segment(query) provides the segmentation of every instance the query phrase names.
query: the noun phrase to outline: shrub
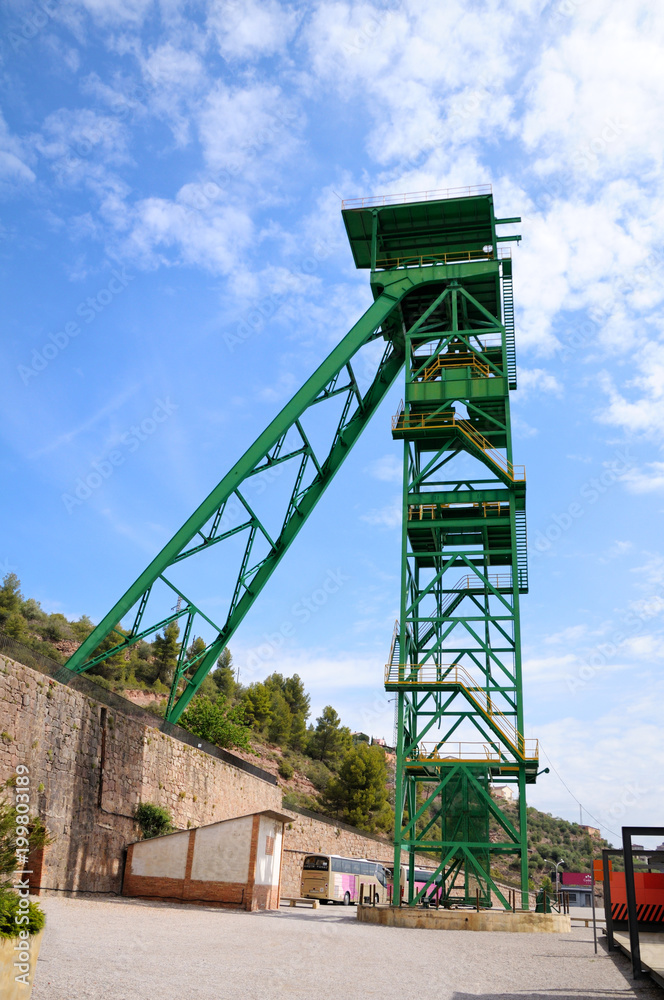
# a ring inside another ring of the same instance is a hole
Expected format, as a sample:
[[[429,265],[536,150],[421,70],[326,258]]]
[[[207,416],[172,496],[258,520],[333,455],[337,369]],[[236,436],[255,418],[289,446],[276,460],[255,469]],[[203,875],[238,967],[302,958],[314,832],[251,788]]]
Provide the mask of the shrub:
[[[244,709],[240,706],[230,707],[225,695],[219,694],[214,700],[206,696],[197,696],[180,718],[179,725],[198,736],[220,747],[229,749],[236,748],[251,751],[250,731],[244,720]]]
[[[164,807],[151,803],[140,803],[136,808],[134,814],[135,819],[140,826],[143,839],[149,839],[172,832],[174,829],[169,811]]]
[[[287,780],[293,777],[294,769],[292,765],[286,760],[282,759],[279,764],[278,770],[281,777]]]
[[[20,913],[19,905],[20,901],[19,896],[13,891],[2,889],[0,893],[0,939],[9,939],[16,938],[20,929],[27,929],[30,935],[35,935],[43,928],[45,921],[45,915],[37,903],[30,902],[27,910],[28,922],[19,924],[16,919]]]

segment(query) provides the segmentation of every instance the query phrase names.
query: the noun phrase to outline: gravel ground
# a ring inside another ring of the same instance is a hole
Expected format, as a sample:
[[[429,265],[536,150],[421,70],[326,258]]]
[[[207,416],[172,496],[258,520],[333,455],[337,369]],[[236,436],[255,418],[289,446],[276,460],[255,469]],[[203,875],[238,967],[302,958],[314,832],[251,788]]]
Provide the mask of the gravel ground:
[[[134,900],[48,897],[42,900],[48,921],[35,978],[32,1000],[174,1000],[274,1000],[315,997],[320,994],[346,1000],[469,1000],[480,997],[490,1000],[631,1000],[663,1000],[664,993],[647,979],[633,985],[627,960],[619,955],[593,954],[592,929],[576,929],[566,935],[422,931],[357,924],[353,907],[285,908],[278,912],[250,913]]]

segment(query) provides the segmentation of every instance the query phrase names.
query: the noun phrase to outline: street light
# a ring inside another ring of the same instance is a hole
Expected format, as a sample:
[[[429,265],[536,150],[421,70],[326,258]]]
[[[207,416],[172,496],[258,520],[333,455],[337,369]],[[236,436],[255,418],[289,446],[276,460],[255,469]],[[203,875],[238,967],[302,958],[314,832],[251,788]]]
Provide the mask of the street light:
[[[556,897],[557,903],[559,900],[560,893],[559,884],[559,866],[563,866],[567,863],[561,858],[558,862],[554,862],[551,860],[547,860],[547,863],[551,864],[555,867],[556,890]]]

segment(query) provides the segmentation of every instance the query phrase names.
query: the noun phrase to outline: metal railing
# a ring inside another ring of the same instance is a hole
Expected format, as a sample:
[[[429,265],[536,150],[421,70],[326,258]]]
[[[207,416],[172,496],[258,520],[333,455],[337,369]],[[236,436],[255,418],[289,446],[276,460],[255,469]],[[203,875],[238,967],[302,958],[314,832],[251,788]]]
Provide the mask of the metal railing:
[[[395,257],[379,257],[376,264],[376,268],[396,269],[414,267],[428,267],[440,265],[447,265],[477,261],[509,258],[511,254],[511,247],[500,247],[496,256],[491,248],[487,250],[443,251],[417,255],[407,255]]]
[[[468,420],[463,418],[457,418],[453,411],[445,411],[429,415],[422,413],[405,415],[402,402],[400,411],[392,419],[392,430],[427,430],[456,428],[481,451],[505,474],[514,482],[526,481],[525,466],[521,465],[515,466],[486,438],[472,426]]]
[[[443,200],[452,198],[476,196],[493,193],[491,184],[484,184],[464,187],[441,189],[435,189],[424,191],[378,196],[372,196],[342,200],[342,209],[375,207],[409,203],[415,201]]]
[[[482,517],[509,515],[509,503],[503,504],[498,501],[488,502],[461,504],[431,504],[411,505],[408,509],[408,520],[433,520],[436,516],[436,512],[442,509],[452,509],[458,512],[459,516],[463,516],[465,510],[482,508]]]
[[[474,762],[486,762],[495,764],[510,763],[504,759],[513,752],[511,748],[503,747],[499,744],[490,744],[470,742],[421,742],[406,758],[408,764],[421,764],[429,762],[444,762],[452,760]],[[539,756],[538,739],[523,740],[524,751],[522,757],[531,760],[537,760]]]
[[[426,663],[422,664],[400,663],[388,663],[385,669],[385,683],[404,685],[420,684],[433,685],[458,685],[476,706],[482,715],[493,723],[501,732],[503,739],[518,756],[523,756],[524,746],[524,739],[510,718],[494,705],[488,693],[464,667],[457,663],[443,664]]]
[[[429,381],[441,372],[448,369],[465,368],[471,368],[482,377],[488,377],[494,374],[489,366],[478,359],[476,355],[471,353],[467,354],[438,355],[433,362],[425,367],[420,376],[416,381]]]

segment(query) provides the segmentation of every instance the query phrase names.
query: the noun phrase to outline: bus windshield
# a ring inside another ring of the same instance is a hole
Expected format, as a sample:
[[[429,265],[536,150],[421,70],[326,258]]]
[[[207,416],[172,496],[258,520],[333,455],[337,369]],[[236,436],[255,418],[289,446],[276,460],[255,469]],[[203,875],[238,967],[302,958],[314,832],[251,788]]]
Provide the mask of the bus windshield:
[[[303,869],[307,870],[327,871],[329,868],[329,861],[327,857],[313,856],[304,858]]]

